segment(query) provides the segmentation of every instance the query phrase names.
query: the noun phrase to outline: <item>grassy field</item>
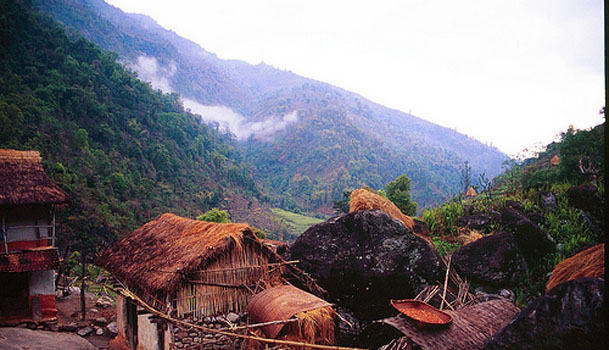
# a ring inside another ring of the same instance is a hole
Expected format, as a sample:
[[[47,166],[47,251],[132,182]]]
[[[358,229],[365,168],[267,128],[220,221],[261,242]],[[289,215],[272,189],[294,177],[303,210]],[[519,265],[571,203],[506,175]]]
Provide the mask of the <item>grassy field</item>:
[[[306,230],[313,225],[323,222],[324,220],[313,217],[306,216],[283,210],[279,208],[272,208],[271,211],[282,219],[287,226],[293,237],[297,237]]]

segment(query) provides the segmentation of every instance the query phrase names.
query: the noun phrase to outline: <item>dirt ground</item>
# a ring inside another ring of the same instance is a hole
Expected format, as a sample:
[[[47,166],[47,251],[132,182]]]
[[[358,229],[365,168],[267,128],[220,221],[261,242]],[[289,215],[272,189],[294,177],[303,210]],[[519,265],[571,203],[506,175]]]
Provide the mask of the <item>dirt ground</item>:
[[[97,298],[96,294],[86,293],[86,316],[85,321],[81,321],[80,302],[80,294],[72,294],[66,297],[56,297],[56,307],[58,310],[58,326],[71,323],[75,323],[80,327],[89,326],[93,327],[95,318],[104,317],[108,323],[116,321],[116,311],[115,307],[109,308],[102,308],[95,305]],[[95,331],[84,337],[98,349],[108,349],[108,344],[114,337],[103,325],[104,334],[100,336],[96,335]]]

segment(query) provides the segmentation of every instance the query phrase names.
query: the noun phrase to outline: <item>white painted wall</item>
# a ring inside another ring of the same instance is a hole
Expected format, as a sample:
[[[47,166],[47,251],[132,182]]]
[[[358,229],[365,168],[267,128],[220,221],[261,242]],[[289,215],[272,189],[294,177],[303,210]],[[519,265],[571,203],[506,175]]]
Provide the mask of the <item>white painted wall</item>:
[[[55,295],[55,271],[51,270],[46,270],[44,271],[33,271],[29,273],[29,296],[42,295]]]
[[[137,350],[159,350],[159,336],[157,327],[157,323],[150,323],[149,317],[153,314],[147,313],[146,314],[138,315],[138,343]],[[138,307],[138,312],[140,309]]]
[[[40,237],[48,237],[50,234],[50,230],[48,227],[38,228],[39,229],[30,227],[26,228],[16,228],[14,227],[29,226],[40,226],[38,225],[48,226],[50,221],[49,212],[49,207],[35,207],[31,208],[27,207],[11,209],[5,216],[5,224],[7,228],[7,241],[10,242],[26,240],[32,240],[37,239],[38,231],[40,232]]]

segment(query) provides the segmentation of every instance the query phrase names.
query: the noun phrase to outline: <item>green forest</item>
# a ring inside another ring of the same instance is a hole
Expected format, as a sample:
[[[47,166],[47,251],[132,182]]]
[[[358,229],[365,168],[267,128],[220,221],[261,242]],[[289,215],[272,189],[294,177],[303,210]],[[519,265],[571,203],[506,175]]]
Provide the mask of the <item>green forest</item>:
[[[82,243],[95,249],[113,242],[116,238],[165,212],[170,212],[193,218],[219,204],[226,195],[239,194],[253,198],[260,197],[260,192],[231,139],[202,123],[198,117],[185,112],[176,94],[166,94],[156,91],[117,61],[117,55],[101,49],[85,39],[70,37],[52,18],[32,11],[24,1],[1,1],[0,9],[0,148],[40,151],[46,171],[53,180],[70,194],[73,202],[62,211],[59,219],[60,245],[72,245]]]

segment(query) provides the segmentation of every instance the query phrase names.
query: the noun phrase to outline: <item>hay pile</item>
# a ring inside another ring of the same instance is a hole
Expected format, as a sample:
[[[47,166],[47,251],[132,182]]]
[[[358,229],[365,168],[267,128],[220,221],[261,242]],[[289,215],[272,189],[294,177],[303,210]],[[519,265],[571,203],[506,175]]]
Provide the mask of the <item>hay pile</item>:
[[[457,237],[457,241],[463,246],[464,246],[473,242],[483,237],[483,236],[479,231],[475,230],[464,230],[461,232],[459,232],[459,236]]]
[[[333,344],[335,339],[335,320],[336,314],[331,304],[315,296],[290,285],[284,285],[268,289],[256,295],[249,303],[247,311],[251,321],[258,322],[282,321],[294,318],[298,321],[266,326],[261,329],[266,337],[312,344]],[[249,342],[248,349],[255,349],[264,344]]]
[[[604,256],[604,252],[605,248],[603,243],[587,249],[563,261],[556,265],[549,280],[546,285],[546,293],[559,284],[581,277],[600,277],[604,275],[605,269],[604,265],[605,261]]]
[[[395,204],[383,197],[365,189],[358,189],[353,191],[350,198],[350,212],[361,210],[381,210],[395,219],[403,223],[405,227],[413,232],[415,224],[413,218],[402,213],[400,209]]]
[[[19,151],[7,149],[0,149],[0,206],[9,206],[31,204],[59,204],[66,203],[70,201],[69,197],[66,192],[53,183],[44,171],[42,164],[40,155],[38,151]]]

